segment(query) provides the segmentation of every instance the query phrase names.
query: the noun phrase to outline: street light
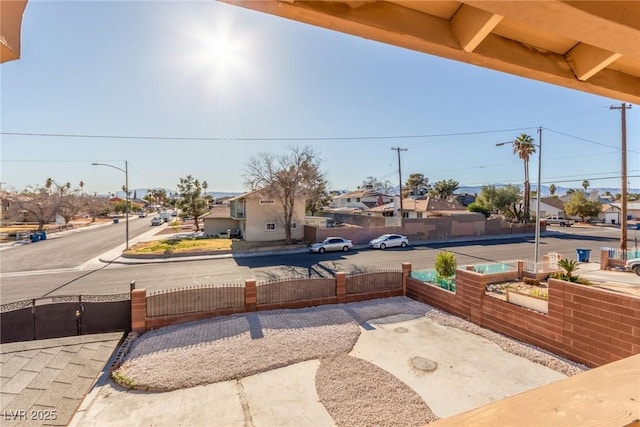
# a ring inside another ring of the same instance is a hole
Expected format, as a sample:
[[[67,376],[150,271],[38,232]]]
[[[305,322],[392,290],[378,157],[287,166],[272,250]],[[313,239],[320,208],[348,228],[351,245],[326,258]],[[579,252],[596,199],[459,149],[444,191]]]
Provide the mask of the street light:
[[[538,148],[538,172],[537,181],[536,204],[536,213],[535,236],[535,240],[534,259],[535,269],[537,269],[537,265],[539,257],[540,224],[540,205],[541,183],[541,162],[542,140],[542,128],[540,127],[538,128],[539,140],[539,144],[532,143],[530,144]],[[495,146],[502,146],[507,144],[511,144],[514,142],[503,142],[501,143],[496,143]],[[526,214],[528,215],[528,211]]]
[[[125,160],[125,169],[113,165],[102,163],[92,163],[93,166],[104,166],[116,169],[120,171],[125,173],[125,201],[126,199],[125,207],[125,211],[126,219],[125,217],[126,229],[126,247],[125,251],[129,249],[129,200],[128,177],[128,161]]]

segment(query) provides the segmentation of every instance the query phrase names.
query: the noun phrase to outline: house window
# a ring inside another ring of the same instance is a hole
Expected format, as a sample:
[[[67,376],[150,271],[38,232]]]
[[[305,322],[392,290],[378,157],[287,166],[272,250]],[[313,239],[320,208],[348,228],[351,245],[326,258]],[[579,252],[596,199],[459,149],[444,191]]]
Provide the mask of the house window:
[[[351,202],[351,198],[347,198],[346,200],[348,204],[349,203]]]
[[[297,223],[293,222],[292,224],[291,222],[291,229],[297,229]]]
[[[409,212],[403,212],[403,215],[402,213],[403,218],[409,218]]]
[[[361,202],[361,198],[356,198],[356,202]]]
[[[276,229],[276,224],[274,223],[267,223],[266,226],[266,231],[275,231]]]
[[[423,214],[422,212],[418,212],[417,214],[417,218],[423,218]]]

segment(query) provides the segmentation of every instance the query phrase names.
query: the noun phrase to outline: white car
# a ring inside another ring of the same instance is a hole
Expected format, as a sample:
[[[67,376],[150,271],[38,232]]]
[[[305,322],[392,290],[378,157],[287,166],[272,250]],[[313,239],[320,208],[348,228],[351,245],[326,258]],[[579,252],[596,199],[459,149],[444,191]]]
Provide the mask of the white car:
[[[154,226],[159,226],[163,224],[163,219],[159,217],[154,217],[151,221],[151,225]]]
[[[636,258],[634,259],[630,259],[626,261],[625,265],[625,269],[629,271],[633,271],[636,275],[640,276],[640,258]]]
[[[369,242],[369,248],[376,248],[385,249],[388,247],[400,247],[405,248],[409,243],[407,237],[402,235],[394,234],[385,234]]]
[[[346,252],[350,250],[353,246],[352,241],[339,237],[330,237],[319,243],[314,243],[308,247],[310,252],[323,253],[327,251],[342,251]]]

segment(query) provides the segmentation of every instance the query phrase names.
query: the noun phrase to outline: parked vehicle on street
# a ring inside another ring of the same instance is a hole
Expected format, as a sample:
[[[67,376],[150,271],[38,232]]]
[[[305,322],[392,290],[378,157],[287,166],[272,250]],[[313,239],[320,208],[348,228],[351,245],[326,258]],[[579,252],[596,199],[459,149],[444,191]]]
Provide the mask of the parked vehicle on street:
[[[346,252],[350,250],[353,246],[351,240],[345,239],[341,237],[329,237],[319,243],[314,243],[308,247],[310,252],[322,253],[330,251],[342,251]]]
[[[569,227],[573,224],[573,220],[568,219],[555,215],[543,219],[548,225],[559,225],[562,227]]]
[[[151,225],[154,226],[159,226],[163,224],[163,219],[159,217],[154,217],[151,221]]]
[[[164,211],[159,213],[159,216],[163,222],[169,222],[169,221],[171,217],[171,213],[166,211]]]
[[[629,271],[633,271],[636,275],[640,276],[640,258],[633,258],[635,259],[630,259],[626,261],[625,265],[625,269]]]
[[[373,248],[385,249],[389,247],[404,247],[408,246],[409,242],[407,237],[402,235],[396,234],[384,234],[377,238],[370,241],[368,247]]]

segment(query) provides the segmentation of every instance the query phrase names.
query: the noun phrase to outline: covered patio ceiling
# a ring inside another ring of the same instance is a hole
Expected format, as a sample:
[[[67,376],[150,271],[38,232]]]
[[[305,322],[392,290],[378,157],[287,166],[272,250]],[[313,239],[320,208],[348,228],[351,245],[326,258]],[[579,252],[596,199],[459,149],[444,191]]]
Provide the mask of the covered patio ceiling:
[[[314,1],[297,0],[220,0],[230,4],[393,45],[540,81],[640,105],[640,1],[561,1],[557,0],[517,1],[468,0],[458,1],[411,0]]]

